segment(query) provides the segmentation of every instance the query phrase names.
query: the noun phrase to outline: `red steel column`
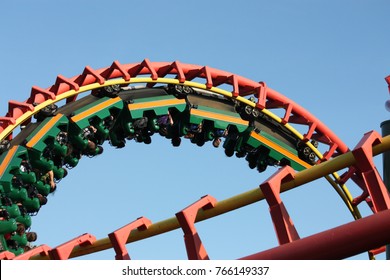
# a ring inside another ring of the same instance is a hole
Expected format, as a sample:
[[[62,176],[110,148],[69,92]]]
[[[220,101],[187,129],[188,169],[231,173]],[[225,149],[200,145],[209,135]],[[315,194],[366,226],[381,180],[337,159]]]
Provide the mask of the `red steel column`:
[[[372,146],[375,144],[381,143],[381,138],[379,134],[375,131],[367,132],[352,152],[356,160],[356,164],[355,165],[361,173],[362,178],[366,187],[365,191],[369,194],[373,207],[374,212],[378,212],[384,210],[390,209],[390,199],[389,194],[383,181],[377,170],[373,161],[373,157]]]
[[[291,242],[300,238],[298,233],[296,229],[280,196],[280,188],[282,183],[293,179],[295,172],[291,167],[285,166],[279,170],[266,181],[260,185],[261,190],[262,190],[266,200],[269,205],[269,209],[276,233],[278,238],[279,244],[283,244]]]
[[[184,238],[187,254],[189,260],[208,260],[209,257],[204,247],[194,224],[199,209],[205,210],[214,207],[216,203],[216,199],[210,195],[206,195],[199,200],[189,206],[176,214],[177,219],[184,233]]]
[[[129,260],[131,259],[126,248],[126,243],[133,229],[143,230],[146,229],[152,224],[150,220],[144,217],[141,217],[136,220],[111,233],[109,234],[108,235],[111,242],[116,253],[115,258],[117,260]]]

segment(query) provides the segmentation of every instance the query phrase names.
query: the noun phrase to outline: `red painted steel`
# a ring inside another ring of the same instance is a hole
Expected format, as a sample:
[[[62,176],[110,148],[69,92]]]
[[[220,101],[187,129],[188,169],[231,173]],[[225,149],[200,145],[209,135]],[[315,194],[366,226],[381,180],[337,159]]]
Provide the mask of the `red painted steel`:
[[[33,86],[31,90],[30,98],[26,101],[31,104],[35,103],[38,104],[39,104],[49,99],[54,100],[56,99],[56,97],[54,93],[36,86]]]
[[[14,258],[15,256],[16,255],[8,251],[2,251],[4,252],[0,252],[0,260],[10,260]]]
[[[366,133],[362,139],[357,145],[353,151],[353,155],[355,156],[356,160],[356,166],[359,170],[363,180],[366,186],[366,190],[363,190],[368,193],[374,208],[374,212],[377,212],[385,210],[390,209],[390,197],[386,187],[384,183],[375,166],[373,159],[372,146],[376,144],[381,142],[381,136],[375,130],[370,132]]]
[[[16,122],[16,118],[14,117],[0,117],[0,131],[2,131],[8,127],[10,125],[14,125]],[[10,135],[11,137],[9,138],[12,138],[12,134]]]
[[[386,246],[382,246],[382,247],[375,249],[370,250],[370,254],[373,256],[383,253],[386,251]]]
[[[115,259],[118,260],[129,260],[131,259],[126,248],[126,243],[131,233],[131,231],[135,229],[142,230],[146,229],[152,224],[150,220],[144,217],[141,217],[136,220],[111,233],[109,234],[108,235],[111,242],[116,253]]]
[[[209,257],[205,249],[194,225],[197,214],[200,208],[205,210],[213,207],[216,203],[216,199],[209,195],[206,195],[199,200],[176,214],[177,219],[184,233],[184,239],[186,247],[188,259],[191,260],[208,260]]]
[[[73,249],[77,246],[83,246],[93,244],[96,240],[96,239],[93,235],[86,233],[82,235],[64,243],[49,251],[49,253],[50,259],[55,260],[64,260],[68,259]]]
[[[338,227],[307,237],[273,248],[241,258],[241,260],[262,260],[266,259],[271,260],[329,260],[344,259],[382,246],[386,244],[390,243],[390,210],[386,210],[367,217],[354,221]]]
[[[266,181],[260,185],[262,191],[269,206],[271,216],[278,239],[279,244],[283,244],[291,242],[300,238],[298,233],[296,229],[280,196],[280,188],[282,183],[289,181],[294,178],[295,171],[289,166],[285,166],[279,170]]]
[[[45,245],[41,245],[41,246],[36,247],[24,253],[13,258],[13,260],[29,260],[31,257],[39,254],[43,256],[48,256],[51,249],[49,246]]]
[[[364,201],[369,205],[374,213],[384,210],[390,209],[390,197],[386,187],[380,175],[375,167],[372,150],[373,145],[380,143],[382,138],[377,132],[372,131],[365,134],[361,140],[356,146],[352,152],[356,160],[356,164],[354,166],[350,166],[346,172],[342,174],[338,182],[342,184],[346,183],[351,177],[357,185],[362,189],[362,194],[354,198],[352,202],[353,205],[357,205]]]
[[[259,82],[259,86],[255,88],[255,95],[258,99],[256,105],[256,107],[262,110],[262,109],[266,108],[266,93],[267,87],[265,82]]]
[[[10,100],[8,106],[8,112],[6,116],[7,117],[12,117],[16,119],[18,118],[16,117],[23,115],[25,112],[34,110],[34,106],[33,105],[26,102],[19,102],[12,100]]]

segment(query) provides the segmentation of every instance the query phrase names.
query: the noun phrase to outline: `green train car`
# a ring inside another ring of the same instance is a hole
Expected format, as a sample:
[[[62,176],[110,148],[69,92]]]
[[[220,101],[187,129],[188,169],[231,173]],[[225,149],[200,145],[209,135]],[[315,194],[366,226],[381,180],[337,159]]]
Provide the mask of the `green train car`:
[[[312,151],[302,149],[299,141],[280,125],[268,121],[259,114],[255,114],[243,105],[207,90],[198,89],[179,84],[157,87],[123,87],[116,85],[95,89],[90,94],[58,108],[53,104],[36,115],[36,122],[28,123],[0,155],[0,251],[5,250],[10,251],[17,255],[23,253],[23,248],[26,242],[25,235],[15,235],[18,226],[23,225],[26,229],[31,227],[31,216],[36,214],[47,201],[48,195],[56,189],[54,185],[66,176],[67,170],[76,167],[82,156],[91,157],[103,153],[103,143],[109,143],[112,147],[121,148],[129,141],[150,144],[154,133],[171,140],[173,146],[179,146],[183,138],[199,146],[209,142],[217,148],[221,143],[226,155],[246,158],[250,168],[256,168],[260,173],[270,166],[280,166],[289,165],[296,170],[302,170],[311,166],[314,162]]]

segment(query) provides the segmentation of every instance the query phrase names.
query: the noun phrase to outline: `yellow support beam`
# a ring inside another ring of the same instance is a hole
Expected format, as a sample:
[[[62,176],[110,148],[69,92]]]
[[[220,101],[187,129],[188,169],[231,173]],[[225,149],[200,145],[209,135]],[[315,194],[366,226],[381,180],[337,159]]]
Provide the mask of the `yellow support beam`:
[[[294,188],[315,180],[342,169],[346,168],[355,164],[355,159],[351,151],[335,158],[295,174],[294,180],[281,184],[281,192],[285,192]],[[206,210],[200,210],[197,215],[196,222],[202,221],[251,204],[263,200],[264,196],[259,187],[221,201],[217,202],[214,208]],[[180,227],[176,217],[173,217],[150,225],[147,230],[134,230],[127,241],[129,243],[137,241],[174,230]],[[112,245],[108,237],[96,241],[93,245],[79,247],[75,247],[69,258],[73,258],[101,251],[112,248]],[[381,143],[373,147],[373,157],[390,149],[390,135],[383,138]],[[39,255],[31,258],[33,259],[49,259]]]

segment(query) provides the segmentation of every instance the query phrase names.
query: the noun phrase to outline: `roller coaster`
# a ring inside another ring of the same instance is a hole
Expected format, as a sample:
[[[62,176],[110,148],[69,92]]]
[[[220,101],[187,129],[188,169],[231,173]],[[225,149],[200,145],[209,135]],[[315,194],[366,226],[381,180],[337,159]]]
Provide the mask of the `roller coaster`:
[[[9,101],[9,111],[0,120],[0,259],[67,259],[90,254],[111,248],[115,250],[117,259],[130,259],[125,244],[182,228],[188,259],[210,259],[196,230],[195,223],[248,205],[261,200],[267,201],[280,246],[240,259],[342,259],[367,251],[370,259],[385,251],[385,245],[390,243],[390,203],[389,193],[373,162],[373,157],[390,149],[390,140],[373,131],[366,133],[354,149],[350,149],[324,124],[301,106],[261,82],[255,82],[237,75],[209,67],[173,62],[152,62],[147,59],[139,63],[122,64],[115,60],[109,67],[96,70],[87,66],[80,75],[70,78],[59,75],[50,88],[32,87],[30,96],[25,102]],[[151,144],[153,134],[170,140],[173,146],[178,147],[182,141],[188,141],[200,147],[209,142],[216,147],[222,147],[227,157],[235,156],[247,161],[249,167],[260,173],[273,168],[274,173],[257,188],[222,201],[206,195],[169,219],[154,224],[143,216],[108,234],[107,238],[98,240],[91,234],[84,234],[53,248],[46,245],[31,246],[32,219],[46,203],[50,203],[50,196],[69,169],[76,168],[81,158],[92,157],[103,153],[104,142],[117,149],[124,148],[129,141]],[[356,221],[301,239],[279,194],[323,177],[335,191]],[[373,214],[363,218],[359,210],[360,203],[366,203]],[[362,193],[353,198],[346,182],[357,185]],[[345,241],[347,231],[349,242]]]

